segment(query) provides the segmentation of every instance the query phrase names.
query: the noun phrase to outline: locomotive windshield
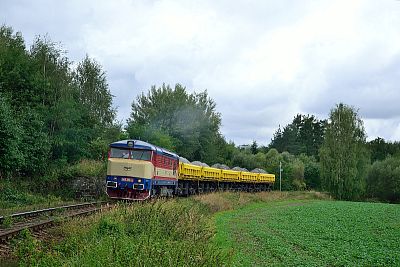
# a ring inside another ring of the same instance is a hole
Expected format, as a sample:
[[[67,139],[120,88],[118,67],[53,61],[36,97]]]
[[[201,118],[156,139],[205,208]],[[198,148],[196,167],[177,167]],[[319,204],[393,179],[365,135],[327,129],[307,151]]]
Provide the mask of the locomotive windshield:
[[[126,159],[143,160],[150,161],[151,159],[151,151],[145,150],[135,150],[116,148],[111,148],[110,153],[110,158],[122,158]]]
[[[141,150],[131,150],[131,159],[141,160],[145,160],[149,161],[151,158],[151,151]]]

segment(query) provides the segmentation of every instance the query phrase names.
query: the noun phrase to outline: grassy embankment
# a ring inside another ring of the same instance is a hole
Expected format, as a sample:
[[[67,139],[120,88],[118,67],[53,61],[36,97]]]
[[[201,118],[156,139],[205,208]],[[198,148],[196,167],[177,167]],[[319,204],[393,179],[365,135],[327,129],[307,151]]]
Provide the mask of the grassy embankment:
[[[31,178],[21,177],[0,180],[0,216],[2,216],[16,212],[43,208],[69,204],[83,201],[75,198],[75,192],[79,187],[74,184],[79,176],[87,184],[102,187],[105,179],[105,163],[100,161],[84,160],[74,165],[57,168],[53,171],[42,177]]]
[[[51,239],[37,240],[27,233],[20,239],[15,241],[15,253],[21,263],[29,265],[35,264],[44,266],[222,266],[307,265],[391,265],[399,263],[400,254],[398,250],[400,209],[400,205],[343,202],[326,200],[324,195],[317,193],[286,193],[273,192],[256,194],[232,193],[210,194],[187,199],[159,200],[150,203],[122,204],[113,210],[85,218],[78,218],[64,224],[60,227],[52,229]]]
[[[122,204],[108,212],[99,213],[90,217],[74,219],[58,228],[51,229],[51,239],[40,241],[33,238],[27,233],[21,238],[15,242],[15,252],[19,262],[28,265],[51,266],[177,266],[185,265],[194,266],[202,265],[217,266],[222,263],[223,258],[210,242],[213,232],[209,214],[206,207],[190,199],[167,200],[160,200],[148,203]]]

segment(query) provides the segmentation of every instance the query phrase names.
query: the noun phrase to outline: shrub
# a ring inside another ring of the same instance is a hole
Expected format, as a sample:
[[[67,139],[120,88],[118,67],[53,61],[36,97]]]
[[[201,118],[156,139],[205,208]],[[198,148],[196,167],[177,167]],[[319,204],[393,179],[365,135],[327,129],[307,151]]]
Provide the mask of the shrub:
[[[88,177],[100,177],[104,178],[106,174],[106,164],[102,161],[90,160],[84,159],[79,162],[71,167],[71,171],[73,176]]]
[[[400,202],[400,158],[388,156],[384,161],[378,161],[374,162],[370,169],[368,173],[367,180],[367,195],[374,198],[375,197],[385,201],[396,202]]]

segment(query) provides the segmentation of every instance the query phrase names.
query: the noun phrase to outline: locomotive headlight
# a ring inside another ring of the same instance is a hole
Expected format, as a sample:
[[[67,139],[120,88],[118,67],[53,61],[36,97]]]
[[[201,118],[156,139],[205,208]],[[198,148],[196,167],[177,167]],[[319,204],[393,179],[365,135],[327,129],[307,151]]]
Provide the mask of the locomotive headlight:
[[[140,179],[138,179],[138,183],[141,183],[143,181]]]

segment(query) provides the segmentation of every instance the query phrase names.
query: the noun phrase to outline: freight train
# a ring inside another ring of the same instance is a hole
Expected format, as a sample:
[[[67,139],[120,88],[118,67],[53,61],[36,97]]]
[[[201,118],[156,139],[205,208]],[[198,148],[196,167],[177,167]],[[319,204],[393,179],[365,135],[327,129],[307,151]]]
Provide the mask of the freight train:
[[[107,195],[111,198],[133,200],[144,200],[154,196],[186,196],[206,192],[210,192],[220,190],[261,191],[270,190],[275,181],[275,175],[266,173],[259,173],[244,171],[229,170],[197,165],[191,163],[174,153],[162,148],[140,140],[123,140],[109,144],[108,162],[107,166],[106,189]]]

